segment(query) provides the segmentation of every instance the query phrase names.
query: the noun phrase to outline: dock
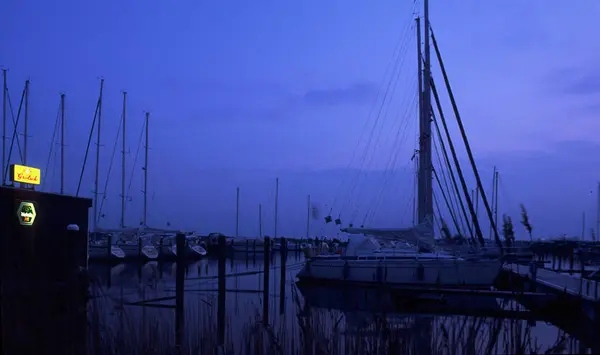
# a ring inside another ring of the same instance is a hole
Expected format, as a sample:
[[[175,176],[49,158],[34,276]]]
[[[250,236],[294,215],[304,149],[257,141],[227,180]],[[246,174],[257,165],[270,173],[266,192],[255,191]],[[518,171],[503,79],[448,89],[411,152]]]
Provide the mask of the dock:
[[[549,291],[557,292],[584,299],[591,302],[600,302],[600,281],[593,280],[561,273],[546,269],[534,267],[534,269],[528,265],[512,264],[504,265],[504,270],[521,277],[526,278],[534,282],[539,286]]]

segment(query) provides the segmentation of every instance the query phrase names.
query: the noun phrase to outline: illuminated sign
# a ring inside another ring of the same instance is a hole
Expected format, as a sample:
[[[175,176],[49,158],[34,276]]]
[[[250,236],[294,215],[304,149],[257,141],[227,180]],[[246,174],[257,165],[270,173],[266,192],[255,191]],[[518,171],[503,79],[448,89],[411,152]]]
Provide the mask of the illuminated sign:
[[[10,167],[11,171],[11,181],[15,182],[38,185],[40,184],[41,174],[41,170],[37,168],[30,167],[16,164],[12,164]]]
[[[31,202],[26,202],[21,202],[17,211],[17,215],[19,219],[20,224],[24,226],[32,226],[35,220],[36,216],[36,212],[34,204]]]

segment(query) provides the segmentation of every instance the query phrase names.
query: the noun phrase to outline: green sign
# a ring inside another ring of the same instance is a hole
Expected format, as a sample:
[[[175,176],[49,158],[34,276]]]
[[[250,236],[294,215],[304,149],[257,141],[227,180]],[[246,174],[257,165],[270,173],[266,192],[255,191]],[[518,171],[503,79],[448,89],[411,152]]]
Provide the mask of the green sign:
[[[17,213],[18,218],[21,225],[26,226],[32,226],[35,220],[36,216],[36,212],[34,204],[31,202],[26,202],[24,201],[20,203]]]

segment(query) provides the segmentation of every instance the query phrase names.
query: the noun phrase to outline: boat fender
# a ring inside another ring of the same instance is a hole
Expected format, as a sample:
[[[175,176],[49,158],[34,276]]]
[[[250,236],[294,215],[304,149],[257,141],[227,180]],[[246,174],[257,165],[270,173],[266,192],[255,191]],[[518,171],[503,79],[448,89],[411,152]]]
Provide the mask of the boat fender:
[[[376,274],[376,278],[377,282],[381,283],[383,280],[383,270],[381,261],[380,261],[377,268]]]
[[[419,264],[417,268],[417,280],[419,281],[423,281],[424,279],[424,266],[421,264]]]
[[[350,270],[349,267],[348,261],[347,260],[344,264],[343,271],[343,279],[346,280],[348,279]]]

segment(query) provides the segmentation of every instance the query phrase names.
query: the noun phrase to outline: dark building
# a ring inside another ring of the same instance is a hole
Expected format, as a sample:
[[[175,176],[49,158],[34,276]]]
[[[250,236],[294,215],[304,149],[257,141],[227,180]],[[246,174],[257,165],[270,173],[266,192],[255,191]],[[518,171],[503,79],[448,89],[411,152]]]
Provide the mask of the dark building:
[[[0,354],[85,354],[85,346],[87,317],[86,313],[87,283],[85,272],[87,261],[88,231],[88,211],[92,204],[90,199],[41,192],[10,187],[0,187],[0,282],[1,310],[0,319],[2,338]]]

